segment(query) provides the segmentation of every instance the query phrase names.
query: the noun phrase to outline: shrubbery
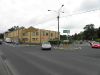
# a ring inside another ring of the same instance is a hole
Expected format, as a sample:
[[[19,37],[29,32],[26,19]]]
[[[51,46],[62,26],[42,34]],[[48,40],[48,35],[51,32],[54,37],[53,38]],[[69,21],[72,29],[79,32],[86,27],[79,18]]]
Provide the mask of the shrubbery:
[[[100,38],[99,38],[94,41],[100,42]]]
[[[57,45],[58,44],[58,40],[50,40],[49,43],[50,41],[51,45]],[[73,41],[65,42],[60,40],[59,43],[60,44],[71,44],[72,42]]]
[[[58,44],[58,40],[50,40],[49,42],[53,45],[57,45]],[[59,41],[59,45],[61,42],[62,41]]]

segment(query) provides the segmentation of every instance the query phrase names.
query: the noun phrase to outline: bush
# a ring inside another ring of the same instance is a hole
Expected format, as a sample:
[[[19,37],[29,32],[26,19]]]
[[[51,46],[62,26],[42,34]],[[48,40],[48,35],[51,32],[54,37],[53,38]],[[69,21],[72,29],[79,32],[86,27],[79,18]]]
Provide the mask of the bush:
[[[57,45],[58,43],[58,41],[56,40],[51,40],[49,41],[51,45]],[[59,45],[61,42],[62,41],[59,41]]]
[[[99,38],[94,41],[100,42],[100,38]]]

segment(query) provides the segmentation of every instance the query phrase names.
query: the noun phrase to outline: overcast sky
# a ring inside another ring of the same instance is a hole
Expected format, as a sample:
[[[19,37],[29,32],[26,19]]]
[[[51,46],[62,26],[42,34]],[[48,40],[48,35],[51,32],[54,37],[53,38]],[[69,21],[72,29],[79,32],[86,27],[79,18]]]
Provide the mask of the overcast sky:
[[[60,30],[61,34],[63,32],[62,30],[66,29],[70,30],[71,33],[70,34],[78,33],[83,30],[83,27],[88,24],[95,24],[95,26],[96,28],[100,26],[100,8],[100,0],[0,0],[0,32],[4,32],[8,29],[13,26],[25,26],[26,28],[30,26],[32,26],[38,28],[53,30],[57,31],[57,12],[49,11],[47,10],[51,10],[58,11],[62,4],[64,4],[64,6],[61,11],[65,12],[63,13],[61,13],[60,16]],[[89,10],[97,10],[95,11],[94,11],[86,13],[78,14],[79,13],[84,12]],[[77,15],[70,16],[68,16],[72,14],[76,14]]]

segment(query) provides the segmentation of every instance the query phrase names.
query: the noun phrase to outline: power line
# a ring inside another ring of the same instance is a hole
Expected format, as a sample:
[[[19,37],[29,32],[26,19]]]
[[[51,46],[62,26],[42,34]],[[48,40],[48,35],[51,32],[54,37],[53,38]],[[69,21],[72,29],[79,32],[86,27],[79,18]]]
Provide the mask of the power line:
[[[66,17],[76,15],[86,13],[95,11],[100,10],[100,8],[96,9],[94,9],[85,11],[78,13],[72,14],[65,16],[62,17]]]
[[[100,10],[100,8],[96,8],[98,9],[94,9],[85,11],[79,13],[71,14],[65,16],[61,16],[60,18],[64,17],[68,17],[80,14],[88,13],[89,12],[93,12],[99,10]],[[42,23],[37,23],[40,24]],[[56,11],[55,10],[55,12],[56,12]],[[65,12],[64,11],[64,13],[65,13]],[[52,17],[52,19],[53,19],[53,18]],[[48,19],[48,21],[49,21],[49,20]]]
[[[61,0],[58,0],[59,4],[61,5],[63,4],[59,1]]]

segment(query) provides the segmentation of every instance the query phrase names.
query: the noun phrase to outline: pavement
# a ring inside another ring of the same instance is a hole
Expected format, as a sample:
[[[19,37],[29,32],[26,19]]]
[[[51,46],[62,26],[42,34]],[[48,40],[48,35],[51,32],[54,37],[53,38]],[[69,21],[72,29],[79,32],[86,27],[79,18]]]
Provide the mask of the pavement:
[[[48,51],[46,50],[41,50],[41,47],[39,46],[26,46],[20,47],[18,46],[14,47],[9,45],[3,44],[5,45],[0,46],[0,52],[1,50],[3,54],[7,56],[6,62],[10,68],[14,75],[100,75],[100,49],[94,49],[89,46],[85,44],[80,45],[82,49],[73,51],[67,50],[63,50],[52,48],[53,49]],[[77,44],[76,46],[78,46]]]
[[[13,75],[10,69],[6,63],[6,58],[2,52],[0,50],[0,75]]]

